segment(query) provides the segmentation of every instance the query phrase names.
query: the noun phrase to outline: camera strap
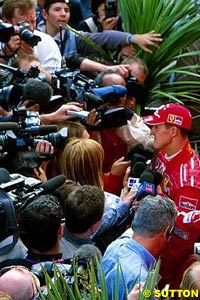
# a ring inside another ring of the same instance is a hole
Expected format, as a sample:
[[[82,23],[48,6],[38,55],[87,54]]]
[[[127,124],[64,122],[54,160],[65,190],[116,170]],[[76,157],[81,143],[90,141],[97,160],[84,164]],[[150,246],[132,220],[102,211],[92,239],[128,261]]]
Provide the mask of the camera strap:
[[[64,37],[65,38],[61,39],[60,51],[62,56],[64,56],[64,54],[65,46],[68,40],[70,35],[69,30],[66,29],[64,33]]]

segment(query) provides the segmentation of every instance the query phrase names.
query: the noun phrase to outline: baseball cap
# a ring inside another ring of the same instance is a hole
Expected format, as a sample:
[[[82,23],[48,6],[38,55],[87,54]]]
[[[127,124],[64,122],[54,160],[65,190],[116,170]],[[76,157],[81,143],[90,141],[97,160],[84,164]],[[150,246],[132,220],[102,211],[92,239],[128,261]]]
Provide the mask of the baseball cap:
[[[52,4],[59,2],[63,3],[70,4],[70,0],[46,0],[44,4],[44,9],[47,10],[49,9]]]
[[[154,113],[155,114],[143,117],[144,122],[148,125],[158,125],[166,123],[167,124],[176,126],[180,128],[183,128],[187,130],[191,130],[192,124],[192,116],[190,112],[185,106],[175,103],[168,103],[170,104],[163,105],[158,108]]]

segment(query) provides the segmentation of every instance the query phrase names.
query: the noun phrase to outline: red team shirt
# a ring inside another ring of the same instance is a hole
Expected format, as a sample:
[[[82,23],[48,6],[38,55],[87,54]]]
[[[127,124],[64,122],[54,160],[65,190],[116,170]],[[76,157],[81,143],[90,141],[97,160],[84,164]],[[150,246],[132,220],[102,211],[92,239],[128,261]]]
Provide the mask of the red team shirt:
[[[191,147],[191,145],[187,142],[181,152],[178,153],[175,157],[170,160],[166,160],[166,152],[163,150],[160,151],[157,158],[155,168],[158,171],[163,175],[161,186],[164,193],[170,197],[174,201],[176,205],[180,210],[188,212],[194,210],[200,210],[200,161],[196,153]]]
[[[190,264],[191,262],[190,257],[193,253],[194,245],[200,238],[200,161],[196,153],[191,147],[190,143],[188,141],[184,147],[176,156],[169,160],[166,157],[166,152],[163,150],[160,151],[156,160],[155,169],[163,175],[161,186],[164,193],[170,197],[175,203],[179,212],[175,224],[175,229],[170,241],[164,253],[161,257],[162,260],[160,273],[162,277],[160,284],[160,287],[167,283],[171,283],[170,288],[179,288],[183,273]]]

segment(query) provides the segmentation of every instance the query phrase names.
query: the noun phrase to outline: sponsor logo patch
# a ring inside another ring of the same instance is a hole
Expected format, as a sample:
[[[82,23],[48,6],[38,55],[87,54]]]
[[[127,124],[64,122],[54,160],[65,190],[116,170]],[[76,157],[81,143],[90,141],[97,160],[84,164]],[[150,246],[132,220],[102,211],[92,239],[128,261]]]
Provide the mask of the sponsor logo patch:
[[[197,210],[197,208],[198,200],[193,198],[189,198],[187,197],[181,196],[179,200],[179,207],[181,207],[185,209],[192,210]]]
[[[172,114],[168,114],[167,121],[169,123],[175,124],[181,126],[183,122],[183,117],[177,116]]]

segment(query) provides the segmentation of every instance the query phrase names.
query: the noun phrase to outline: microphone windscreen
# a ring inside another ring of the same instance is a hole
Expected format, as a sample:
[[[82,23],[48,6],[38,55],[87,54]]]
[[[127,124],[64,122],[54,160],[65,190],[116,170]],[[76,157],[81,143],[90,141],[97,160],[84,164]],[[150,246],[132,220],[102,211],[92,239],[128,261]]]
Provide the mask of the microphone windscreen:
[[[39,105],[43,106],[47,104],[51,98],[53,93],[53,89],[52,88],[48,83],[33,79],[29,79],[26,84],[24,88],[23,96],[24,100],[30,100],[34,102],[39,104]]]
[[[134,154],[141,154],[142,151],[144,151],[144,147],[143,144],[139,143],[131,147],[126,156],[125,155],[125,160],[131,160],[133,158]]]
[[[140,178],[141,174],[143,173],[146,168],[146,167],[145,163],[141,162],[136,162],[132,169],[131,170],[130,175],[128,176],[135,178]]]
[[[154,183],[154,177],[150,172],[146,171],[144,171],[141,176],[139,182],[140,180],[140,183],[146,182],[150,183]]]
[[[56,176],[50,179],[44,183],[43,182],[40,186],[40,188],[43,188],[46,193],[50,193],[55,192],[55,190],[61,186],[65,182],[66,178],[64,175],[60,175]]]
[[[94,263],[96,258],[100,261],[102,259],[102,255],[100,250],[95,246],[91,244],[87,244],[83,245],[76,250],[73,257],[73,260],[78,262],[79,260],[88,262],[86,261],[92,260]]]
[[[0,131],[13,130],[17,130],[19,127],[17,123],[13,122],[0,122]]]
[[[163,176],[160,172],[155,171],[154,174],[154,183],[156,186],[161,184]]]

